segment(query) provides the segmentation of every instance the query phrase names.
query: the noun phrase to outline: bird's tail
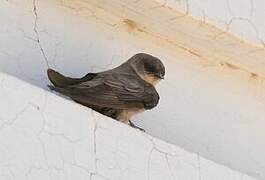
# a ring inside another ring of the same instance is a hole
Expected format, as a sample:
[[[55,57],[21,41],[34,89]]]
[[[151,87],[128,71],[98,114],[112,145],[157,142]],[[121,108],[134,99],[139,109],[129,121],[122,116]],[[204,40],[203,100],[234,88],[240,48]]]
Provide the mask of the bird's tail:
[[[49,79],[55,87],[65,87],[73,85],[86,81],[88,81],[94,78],[97,75],[94,73],[89,73],[84,76],[85,77],[79,78],[73,78],[67,77],[54,70],[49,68],[47,71],[47,74]]]
[[[52,69],[48,69],[47,72],[48,77],[50,81],[51,81],[54,86],[59,87],[63,87],[68,85],[69,83],[67,77],[66,77],[63,75],[59,73]],[[52,89],[52,86],[47,86],[51,89]]]

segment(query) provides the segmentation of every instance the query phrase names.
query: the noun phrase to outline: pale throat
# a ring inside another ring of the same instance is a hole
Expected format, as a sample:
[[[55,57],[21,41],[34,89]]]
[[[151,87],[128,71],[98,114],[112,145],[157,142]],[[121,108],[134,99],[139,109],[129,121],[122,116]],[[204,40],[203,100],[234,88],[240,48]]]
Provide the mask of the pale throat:
[[[145,73],[146,72],[139,71],[136,67],[136,65],[132,64],[132,66],[137,75],[141,77],[141,79],[142,79],[150,84],[152,84],[154,87],[161,79],[158,78],[153,75]]]
[[[143,75],[142,74],[138,74],[142,79],[151,84],[154,86],[160,81],[160,79],[152,75],[147,74]]]

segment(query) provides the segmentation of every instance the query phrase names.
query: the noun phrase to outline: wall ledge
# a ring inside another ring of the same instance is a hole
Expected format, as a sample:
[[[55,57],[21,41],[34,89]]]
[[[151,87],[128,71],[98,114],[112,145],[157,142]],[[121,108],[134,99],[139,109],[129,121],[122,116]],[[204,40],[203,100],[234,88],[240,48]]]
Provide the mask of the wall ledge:
[[[37,87],[31,85],[18,79],[4,73],[0,73],[0,116],[0,179],[40,179],[120,179],[133,180],[138,179],[145,180],[165,179],[206,180],[218,179],[233,180],[251,180],[253,178],[217,164],[202,157],[195,153],[188,152],[178,147],[164,142],[121,123],[115,121],[111,119],[80,105]]]

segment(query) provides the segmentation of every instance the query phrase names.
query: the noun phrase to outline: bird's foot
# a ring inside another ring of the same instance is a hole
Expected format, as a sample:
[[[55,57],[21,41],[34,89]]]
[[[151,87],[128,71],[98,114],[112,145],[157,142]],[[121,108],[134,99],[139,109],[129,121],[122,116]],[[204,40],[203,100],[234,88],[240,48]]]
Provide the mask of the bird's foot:
[[[139,129],[141,131],[145,132],[145,130],[144,129],[137,126],[133,123],[131,122],[133,121],[129,120],[129,125],[134,128]]]

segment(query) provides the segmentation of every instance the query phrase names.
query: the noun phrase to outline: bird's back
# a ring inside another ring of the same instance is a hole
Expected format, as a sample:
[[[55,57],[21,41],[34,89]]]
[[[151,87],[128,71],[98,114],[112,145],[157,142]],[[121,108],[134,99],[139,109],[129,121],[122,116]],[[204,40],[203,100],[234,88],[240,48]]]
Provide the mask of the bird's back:
[[[131,112],[139,112],[145,109],[151,109],[157,105],[159,100],[159,96],[154,87],[150,84],[141,79],[132,69],[128,68],[116,68],[109,71],[98,73],[89,73],[85,76],[81,78],[73,78],[67,77],[53,70],[49,69],[47,73],[50,80],[54,86],[49,86],[51,89],[61,93],[71,98],[75,101],[83,105],[91,108],[103,114],[112,118],[117,119],[122,116],[126,117],[125,112],[132,114]]]

